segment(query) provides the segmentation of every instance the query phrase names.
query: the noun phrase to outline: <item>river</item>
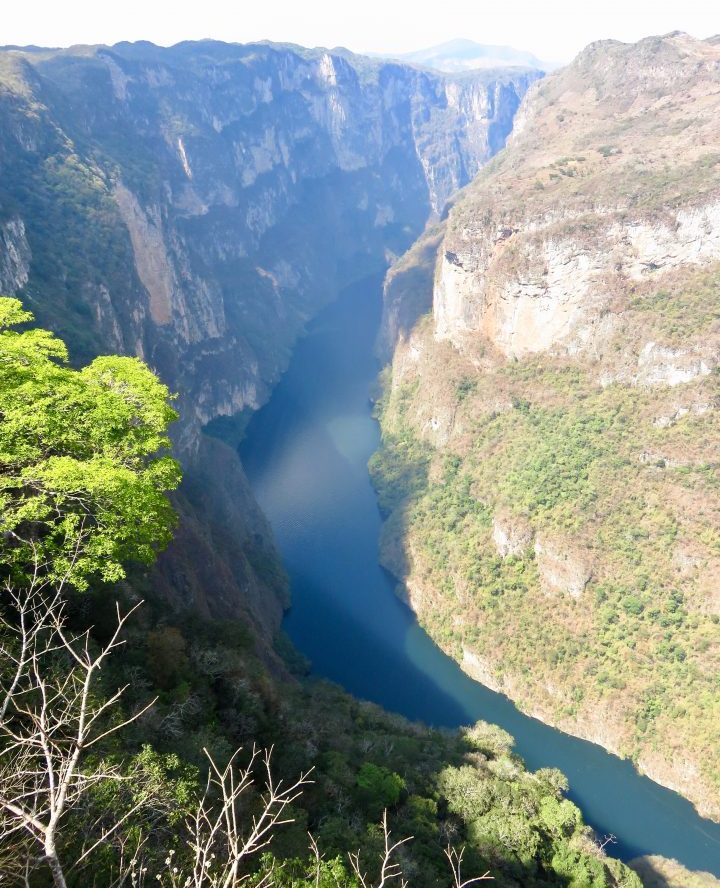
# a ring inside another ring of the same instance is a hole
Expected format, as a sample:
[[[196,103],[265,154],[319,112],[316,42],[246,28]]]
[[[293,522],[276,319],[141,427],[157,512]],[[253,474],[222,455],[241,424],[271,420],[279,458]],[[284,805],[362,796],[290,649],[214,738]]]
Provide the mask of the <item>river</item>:
[[[707,870],[720,877],[720,826],[700,817],[686,799],[638,774],[633,766],[591,743],[571,737],[521,713],[509,700],[469,678],[420,628],[410,610],[394,595],[394,581],[378,564],[378,542],[381,520],[366,464],[379,443],[379,429],[371,414],[369,392],[379,369],[372,350],[381,312],[381,280],[372,277],[346,290],[310,324],[270,402],[251,419],[240,453],[257,499],[271,523],[291,581],[292,603],[284,627],[299,650],[311,660],[314,673],[340,684],[352,694],[433,726],[460,726],[483,719],[501,726],[514,736],[517,750],[529,768],[558,767],[570,778],[570,798],[582,808],[585,818],[601,836],[612,834],[618,839],[607,851],[625,860],[644,854],[663,854],[693,869]]]

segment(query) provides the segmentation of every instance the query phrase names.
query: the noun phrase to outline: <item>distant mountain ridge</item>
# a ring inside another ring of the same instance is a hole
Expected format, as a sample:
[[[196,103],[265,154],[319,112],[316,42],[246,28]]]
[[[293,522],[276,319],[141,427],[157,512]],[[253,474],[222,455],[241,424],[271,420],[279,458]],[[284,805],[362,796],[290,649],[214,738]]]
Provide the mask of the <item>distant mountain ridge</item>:
[[[407,63],[420,65],[448,73],[457,73],[485,68],[509,67],[524,67],[546,72],[557,68],[560,64],[543,61],[531,53],[508,46],[484,44],[468,39],[458,38],[428,48],[394,56],[399,60]]]

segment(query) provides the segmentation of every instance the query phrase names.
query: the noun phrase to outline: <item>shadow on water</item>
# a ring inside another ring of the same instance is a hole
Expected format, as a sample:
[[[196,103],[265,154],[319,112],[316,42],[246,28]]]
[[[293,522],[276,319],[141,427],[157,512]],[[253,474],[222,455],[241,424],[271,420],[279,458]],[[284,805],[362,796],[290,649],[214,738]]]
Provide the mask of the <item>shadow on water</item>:
[[[629,762],[618,759],[594,744],[572,738],[520,713],[507,698],[468,678],[454,661],[442,653],[417,623],[409,609],[394,595],[394,582],[378,564],[378,543],[381,521],[366,464],[379,443],[379,430],[371,415],[368,393],[378,371],[372,348],[379,321],[381,281],[374,277],[350,288],[311,325],[307,337],[299,343],[289,369],[266,406],[253,417],[240,453],[257,499],[270,520],[291,581],[293,605],[284,626],[295,644],[311,661],[315,673],[336,682],[355,695],[431,725],[453,727],[483,719],[500,725],[514,736],[517,750],[530,768],[558,767],[570,778],[571,798],[581,806],[587,821],[602,835],[614,834],[619,841],[609,849],[623,860],[650,853],[676,858],[688,867],[720,874],[720,826],[699,817],[687,800],[639,775]]]

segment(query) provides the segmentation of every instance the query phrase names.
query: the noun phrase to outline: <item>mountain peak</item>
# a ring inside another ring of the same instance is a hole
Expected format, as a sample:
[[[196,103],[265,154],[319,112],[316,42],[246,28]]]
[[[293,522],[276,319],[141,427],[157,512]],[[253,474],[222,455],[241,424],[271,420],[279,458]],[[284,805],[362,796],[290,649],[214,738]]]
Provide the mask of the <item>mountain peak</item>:
[[[397,55],[396,58],[404,62],[423,66],[450,73],[454,73],[481,68],[514,67],[522,67],[545,71],[553,70],[557,65],[542,61],[529,52],[502,45],[483,44],[467,38],[455,38],[437,45],[416,51]]]

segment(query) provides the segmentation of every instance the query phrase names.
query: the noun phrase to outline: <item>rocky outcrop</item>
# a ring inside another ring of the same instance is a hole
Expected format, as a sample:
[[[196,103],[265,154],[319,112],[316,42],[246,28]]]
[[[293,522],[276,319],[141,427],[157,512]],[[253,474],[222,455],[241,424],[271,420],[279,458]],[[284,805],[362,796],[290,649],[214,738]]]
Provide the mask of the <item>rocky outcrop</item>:
[[[569,540],[550,539],[538,536],[535,541],[534,550],[542,587],[547,594],[559,593],[566,594],[577,600],[583,594],[592,576],[592,569],[586,558],[574,550]]]
[[[653,340],[645,341],[636,337],[636,341],[613,361],[606,361],[598,377],[599,384],[604,387],[617,383],[648,388],[668,388],[683,387],[692,382],[709,376],[720,362],[720,350],[714,336],[693,339],[684,343],[661,343]],[[691,410],[680,407],[675,415],[661,419],[656,424],[661,427],[672,425],[677,419],[691,411],[696,415],[701,415],[713,407],[711,401],[691,406]]]
[[[720,405],[720,401],[713,399],[711,400],[703,400],[686,403],[678,402],[672,404],[669,412],[658,415],[653,420],[653,425],[660,428],[666,428],[676,424],[679,420],[688,415],[702,416],[713,410],[717,409]]]
[[[521,556],[532,546],[534,533],[530,523],[524,518],[505,512],[499,512],[493,518],[493,541],[499,554],[504,558]],[[537,553],[537,543],[535,549]]]
[[[720,356],[712,354],[705,357],[692,350],[660,346],[654,342],[648,342],[643,348],[638,358],[638,371],[633,381],[637,384],[650,386],[663,385],[672,387],[686,383],[703,376],[707,376],[717,364]]]
[[[8,220],[0,225],[0,292],[4,294],[14,294],[28,283],[31,254],[26,235],[25,227],[22,219],[16,217]]]

